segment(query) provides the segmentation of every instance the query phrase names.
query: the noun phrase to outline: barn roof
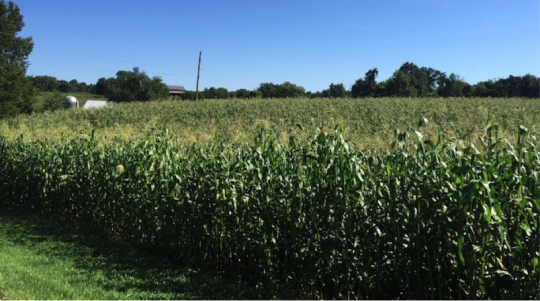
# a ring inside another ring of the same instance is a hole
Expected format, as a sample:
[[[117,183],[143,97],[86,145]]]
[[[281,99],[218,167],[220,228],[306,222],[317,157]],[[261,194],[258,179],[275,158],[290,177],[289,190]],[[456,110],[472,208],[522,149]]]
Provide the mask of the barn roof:
[[[171,94],[172,93],[181,93],[185,92],[185,88],[182,86],[169,85],[168,87]]]

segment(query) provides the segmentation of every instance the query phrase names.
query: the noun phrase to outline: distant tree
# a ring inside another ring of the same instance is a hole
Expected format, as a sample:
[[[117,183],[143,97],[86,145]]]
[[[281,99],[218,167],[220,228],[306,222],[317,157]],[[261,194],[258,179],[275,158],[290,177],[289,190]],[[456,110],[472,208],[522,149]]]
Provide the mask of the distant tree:
[[[471,97],[473,93],[472,88],[472,86],[468,84],[466,84],[463,89],[463,96],[466,97]]]
[[[167,98],[169,95],[169,89],[167,85],[163,83],[161,77],[157,76],[150,78],[146,76],[143,71],[144,76],[142,80],[142,91],[138,96],[140,101],[147,101],[163,99]]]
[[[225,99],[234,98],[235,94],[236,93],[231,94],[226,88],[221,87],[219,88],[211,87],[209,88],[205,88],[200,95],[204,95],[204,99]]]
[[[61,92],[55,92],[51,95],[47,96],[44,100],[41,110],[42,112],[47,111],[54,111],[59,110],[64,108],[64,98]]]
[[[327,89],[323,90],[321,93],[320,91],[321,97],[326,98],[327,98],[331,97],[330,90],[331,89]]]
[[[336,98],[342,98],[347,96],[347,91],[342,83],[338,84],[330,84],[328,91],[329,97]]]
[[[452,73],[449,77],[445,77],[441,80],[441,84],[438,88],[438,92],[439,96],[446,97],[459,97],[463,96],[463,92],[464,88],[468,85],[463,79],[456,74]]]
[[[11,1],[7,2],[0,0],[0,118],[11,116],[21,113],[31,113],[35,108],[35,103],[34,90],[26,74],[28,64],[27,59],[33,48],[32,37],[22,38],[17,36],[24,26],[23,17],[18,6]]]
[[[80,91],[79,82],[75,79],[71,79],[73,80],[69,81],[69,89],[68,87],[69,92],[76,92]]]
[[[211,88],[206,88],[202,91],[205,99],[217,99],[217,89],[214,87],[209,87]]]
[[[386,91],[388,96],[409,97],[417,97],[417,91],[415,87],[411,84],[411,78],[407,74],[402,71],[398,71],[394,72],[393,76],[387,81],[386,87]]]
[[[287,81],[279,85],[271,83],[261,83],[258,89],[258,91],[262,93],[262,98],[287,98],[304,97],[306,93],[305,89],[302,87],[291,83]]]
[[[59,80],[58,83],[58,87],[59,91],[66,93],[69,92],[71,87],[68,81],[64,80]]]
[[[538,78],[532,75],[528,74],[522,77],[510,75],[507,79],[500,79],[494,82],[493,89],[495,94],[499,97],[538,97],[540,91]]]
[[[509,83],[508,79],[499,79],[494,81],[492,89],[495,93],[495,97],[509,97]]]
[[[427,83],[427,95],[428,97],[437,96],[438,87],[442,84],[442,79],[446,78],[446,74],[443,72],[430,68],[423,67],[422,69],[426,73],[428,82]]]
[[[510,75],[508,78],[504,78],[479,82],[473,86],[473,95],[477,97],[519,97],[536,98],[540,97],[540,80],[536,76],[529,74],[522,76],[514,76]]]
[[[229,93],[227,89],[222,87],[221,87],[216,90],[217,99],[229,99]]]
[[[360,78],[355,81],[351,88],[351,95],[354,99],[355,98],[365,97],[366,94],[364,88],[366,84],[365,83],[365,79],[361,78]]]
[[[295,84],[294,84],[287,81],[280,85],[280,89],[281,95],[277,97],[287,98],[291,98],[304,97],[306,92],[304,88]]]
[[[115,78],[107,79],[107,87],[105,95],[109,100],[119,102],[142,101],[147,101],[165,98],[168,96],[169,91],[167,85],[165,85],[160,77],[156,77],[150,78],[145,72],[141,72],[137,66],[131,71],[118,71]]]
[[[377,83],[377,85],[375,91],[375,97],[383,97],[387,96],[386,85],[387,87],[387,82],[385,81]]]
[[[522,94],[522,89],[521,82],[522,78],[518,76],[514,76],[510,75],[508,78],[501,80],[503,81],[506,92],[506,97],[520,97],[523,93]]]
[[[56,78],[51,76],[36,76],[34,77],[30,77],[29,79],[35,89],[40,92],[54,92],[59,91],[58,84],[58,82]]]
[[[191,91],[187,90],[182,93],[180,97],[181,97],[182,100],[194,100],[196,99],[196,95],[195,91]]]
[[[108,87],[112,79],[111,77],[108,81],[107,79],[102,77],[101,79],[100,77],[94,87],[93,93],[100,95],[104,95],[107,94]]]
[[[472,87],[472,95],[476,97],[487,97],[488,95],[488,89],[484,83],[482,82],[480,82],[473,86]]]
[[[250,90],[249,98],[254,99],[259,99],[263,98],[263,96],[262,92],[261,92],[257,90],[252,90],[251,92]]]
[[[420,68],[416,65],[414,63],[406,62],[397,70],[405,74],[409,79],[410,84],[416,92],[416,96],[420,97],[424,97],[429,95],[430,89],[428,82],[429,82],[427,73],[425,69],[424,70]]]
[[[374,68],[366,72],[363,79],[359,79],[355,82],[351,88],[351,95],[353,98],[366,97],[371,97],[375,96],[375,92],[377,87],[376,79],[378,75],[378,68]]]
[[[431,68],[423,67],[421,68],[414,64],[415,63],[405,62],[398,70],[403,72],[405,74],[410,78],[410,82],[417,92],[417,97],[429,97],[437,95],[437,90],[443,78],[447,76],[442,72]]]
[[[539,77],[536,81],[536,85],[535,83],[534,86],[531,87],[531,94],[529,94],[529,97],[533,97],[540,98],[540,79]]]
[[[236,98],[245,99],[250,97],[250,91],[246,89],[237,89],[235,95]]]
[[[75,78],[68,82],[64,80],[58,80],[54,77],[50,76],[37,76],[33,77],[28,77],[33,87],[39,92],[54,92],[59,91],[67,93],[68,92],[94,92],[94,87],[84,82],[78,82]]]
[[[540,79],[536,78],[536,76],[529,74],[527,74],[521,78],[521,89],[522,97],[536,97],[540,96],[540,95],[535,95],[536,90],[538,86],[540,89]]]
[[[326,90],[321,91],[323,92],[319,91],[315,92],[306,92],[306,97],[308,97],[312,99],[315,98],[320,98],[324,97],[323,94],[324,92],[326,95]]]
[[[279,91],[279,86],[275,84],[271,83],[261,83],[258,89],[258,91],[262,93],[262,97],[265,98],[272,98],[281,97],[279,96],[278,96],[280,92]]]
[[[80,82],[75,79],[72,79],[69,83],[69,91],[72,92],[82,92],[84,93],[89,92],[89,88],[88,84],[84,82]]]

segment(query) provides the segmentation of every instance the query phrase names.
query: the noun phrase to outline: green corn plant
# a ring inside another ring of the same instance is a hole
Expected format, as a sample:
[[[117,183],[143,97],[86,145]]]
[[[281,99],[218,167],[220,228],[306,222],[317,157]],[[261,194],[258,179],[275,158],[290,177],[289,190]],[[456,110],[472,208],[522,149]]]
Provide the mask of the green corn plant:
[[[362,151],[344,138],[345,128],[338,125],[332,132],[321,131],[308,140],[289,135],[287,144],[280,143],[272,129],[258,128],[253,144],[231,143],[226,140],[190,144],[184,143],[168,131],[157,131],[146,138],[99,140],[93,132],[86,138],[51,140],[8,139],[0,135],[0,207],[22,207],[71,222],[93,226],[105,235],[134,244],[163,248],[194,267],[222,270],[249,279],[258,285],[277,285],[294,298],[337,298],[372,299],[423,298],[440,299],[509,298],[538,299],[539,265],[540,157],[534,137],[522,125],[514,142],[499,136],[499,126],[493,125],[487,128],[481,151],[472,144],[462,149],[440,129],[436,143],[419,131],[410,134],[396,130],[394,147],[384,152]],[[224,111],[236,112],[237,107],[223,104]],[[197,113],[214,116],[211,109]]]

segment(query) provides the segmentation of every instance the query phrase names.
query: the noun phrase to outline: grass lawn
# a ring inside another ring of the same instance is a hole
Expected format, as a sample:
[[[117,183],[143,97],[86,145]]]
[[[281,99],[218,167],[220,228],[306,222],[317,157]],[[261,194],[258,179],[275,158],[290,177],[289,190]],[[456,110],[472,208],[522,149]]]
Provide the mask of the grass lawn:
[[[164,299],[260,299],[277,298],[274,294],[255,289],[235,280],[218,275],[198,271],[185,267],[164,255],[155,252],[122,245],[82,230],[21,211],[1,209],[0,214],[0,299]]]

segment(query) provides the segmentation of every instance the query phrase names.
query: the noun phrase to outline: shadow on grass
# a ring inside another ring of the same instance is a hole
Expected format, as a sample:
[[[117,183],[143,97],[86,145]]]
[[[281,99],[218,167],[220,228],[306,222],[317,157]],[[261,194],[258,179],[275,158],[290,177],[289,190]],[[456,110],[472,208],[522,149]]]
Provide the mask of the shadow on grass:
[[[41,217],[24,211],[3,208],[0,212],[0,233],[13,243],[49,257],[71,260],[80,271],[98,283],[105,290],[113,290],[121,292],[127,292],[129,298],[144,299],[272,299],[279,298],[275,292],[265,291],[251,287],[240,281],[228,278],[215,272],[198,271],[185,266],[160,251],[155,251],[126,245],[107,239],[83,229],[63,224],[51,219]]]

